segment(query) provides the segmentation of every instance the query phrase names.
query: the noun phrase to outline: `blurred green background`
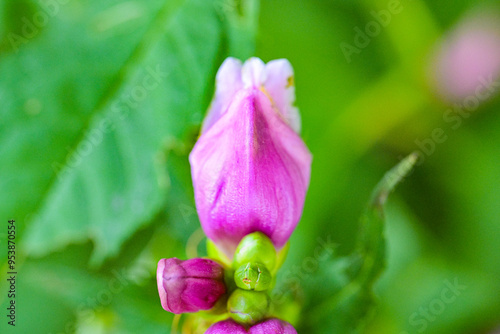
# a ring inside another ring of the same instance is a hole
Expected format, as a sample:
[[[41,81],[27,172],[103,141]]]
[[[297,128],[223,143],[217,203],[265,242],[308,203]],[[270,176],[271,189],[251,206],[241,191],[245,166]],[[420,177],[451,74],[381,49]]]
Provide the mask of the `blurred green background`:
[[[500,31],[493,28],[484,51],[477,44],[465,45],[465,50],[471,50],[468,66],[452,62],[453,54],[436,51],[451,45],[472,17],[495,14],[495,3],[478,1],[366,0],[361,1],[249,0],[145,0],[141,1],[93,0],[0,0],[0,184],[1,252],[7,252],[7,220],[16,219],[16,328],[7,325],[7,257],[2,255],[0,291],[2,333],[170,333],[174,318],[161,308],[156,288],[155,267],[159,258],[204,255],[204,241],[196,214],[187,158],[212,95],[216,70],[228,55],[244,59],[256,55],[266,61],[285,57],[294,65],[297,101],[303,120],[302,135],[314,156],[311,183],[302,219],[291,240],[291,250],[282,272],[300,280],[302,288],[294,292],[305,308],[297,325],[298,333],[331,333],[326,320],[307,313],[339,282],[329,269],[343,265],[341,259],[352,252],[358,233],[358,221],[373,188],[384,173],[412,151],[420,151],[421,163],[390,198],[386,214],[387,267],[374,288],[378,307],[357,316],[337,314],[363,333],[486,333],[494,333],[500,326],[500,103],[498,87],[465,114],[463,104],[475,97],[474,90],[449,95],[450,83],[466,82],[469,68],[485,65],[482,74],[498,80],[500,69],[473,55],[484,53],[500,64]],[[321,243],[318,237],[335,242],[335,256],[304,271],[303,265]],[[432,65],[450,63],[452,79]],[[382,25],[375,17],[388,12]],[[338,333],[355,331],[337,327]]]

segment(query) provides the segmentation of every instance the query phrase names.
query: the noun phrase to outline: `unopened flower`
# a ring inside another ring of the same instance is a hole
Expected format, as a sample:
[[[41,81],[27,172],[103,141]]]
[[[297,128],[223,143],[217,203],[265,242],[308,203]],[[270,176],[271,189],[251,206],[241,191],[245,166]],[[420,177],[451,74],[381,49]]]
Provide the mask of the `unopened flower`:
[[[229,298],[227,304],[227,309],[231,317],[236,321],[240,323],[250,324],[254,324],[262,320],[266,315],[270,306],[270,297],[264,292],[260,292],[245,290],[237,288],[233,292]]]
[[[161,259],[158,264],[157,273],[157,283],[162,306],[167,311],[178,314],[211,309],[220,297],[227,291],[224,282],[224,269],[217,263],[209,259],[197,258],[184,261],[174,258],[168,259]]]
[[[252,334],[267,334],[271,333],[282,334],[297,334],[297,332],[292,325],[284,321],[277,319],[271,319],[257,324],[250,328],[249,333]]]
[[[261,264],[257,263],[248,262],[247,264],[242,265],[235,270],[234,279],[237,287],[247,290],[263,291],[268,290],[272,283],[272,276],[267,267]]]
[[[260,231],[269,237],[278,250],[284,246],[295,228],[301,216],[310,177],[311,155],[298,133],[301,125],[298,110],[294,105],[295,98],[292,67],[286,59],[275,60],[265,64],[259,59],[253,58],[244,63],[229,57],[222,65],[217,74],[217,86],[213,102],[203,124],[202,133],[190,156],[196,204],[202,227],[209,238],[230,257],[241,239],[249,233]]]
[[[206,334],[246,334],[248,333],[244,326],[235,322],[232,320],[227,320],[219,322],[218,322],[212,325],[205,333]]]
[[[481,11],[471,14],[460,22],[446,37],[440,44],[435,54],[432,66],[433,78],[440,94],[449,101],[461,102],[468,98],[476,98],[482,101],[492,97],[497,91],[498,82],[494,82],[500,77],[500,32],[499,15],[495,15],[493,11],[488,12]]]
[[[222,321],[215,324],[210,327],[204,334],[271,334],[269,333],[278,334],[297,334],[297,331],[293,327],[293,326],[286,322],[278,319],[269,319],[255,325],[249,328],[248,330],[243,326],[231,320]]]
[[[236,249],[233,260],[234,269],[249,262],[258,262],[263,264],[267,269],[271,271],[275,269],[277,258],[276,251],[272,243],[267,236],[260,232],[253,232],[243,237]]]

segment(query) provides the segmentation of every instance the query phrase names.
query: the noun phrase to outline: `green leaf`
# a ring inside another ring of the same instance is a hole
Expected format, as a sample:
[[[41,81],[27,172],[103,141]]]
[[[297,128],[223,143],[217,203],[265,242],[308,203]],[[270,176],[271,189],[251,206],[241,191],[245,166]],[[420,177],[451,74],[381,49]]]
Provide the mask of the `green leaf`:
[[[384,217],[383,208],[389,194],[395,187],[411,171],[417,160],[417,154],[412,154],[403,160],[386,174],[376,187],[372,195],[365,213],[361,219],[361,228],[357,248],[350,256],[342,258],[333,258],[327,261],[326,265],[319,266],[318,272],[310,275],[305,285],[309,305],[305,308],[310,310],[303,318],[302,331],[310,333],[324,333],[328,332],[351,333],[356,333],[374,305],[372,292],[373,286],[385,265]]]
[[[7,294],[0,295],[0,307],[5,310],[9,305],[11,300],[15,300],[16,310],[16,326],[12,327],[5,322],[0,323],[0,333],[48,333],[73,332],[76,324],[75,310],[79,304],[83,304],[88,297],[95,297],[97,292],[104,286],[102,279],[96,276],[92,276],[84,270],[77,267],[90,257],[91,245],[89,243],[76,247],[68,247],[64,252],[54,253],[48,258],[35,261],[23,259],[18,257],[16,263],[19,268],[22,261],[22,269],[18,269],[15,284],[15,298],[8,298]]]
[[[15,299],[17,318],[16,327],[10,328],[4,321],[0,325],[0,332],[5,333],[15,332],[30,333],[73,333],[77,328],[79,333],[93,333],[97,332],[116,333],[141,333],[141,328],[148,333],[165,333],[172,320],[172,315],[162,309],[155,282],[156,274],[145,274],[145,268],[111,268],[106,267],[106,271],[89,271],[85,265],[91,255],[92,247],[91,242],[80,245],[72,245],[59,252],[54,252],[47,256],[39,259],[28,259],[23,265],[22,270],[17,277],[16,286],[17,294]],[[10,299],[0,295],[0,305],[4,310],[8,307]]]
[[[97,264],[118,253],[122,244],[167,205],[169,188],[168,159],[164,153],[166,144],[173,140],[184,141],[190,129],[197,128],[212,96],[215,72],[225,57],[231,55],[246,59],[253,54],[257,7],[255,0],[243,1],[238,9],[221,11],[219,1],[196,0],[123,2],[110,1],[69,2],[59,6],[52,16],[45,7],[36,5],[30,12],[18,11],[8,22],[21,24],[21,30],[7,27],[7,31],[22,31],[23,17],[30,19],[33,13],[48,13],[48,21],[21,44],[5,43],[6,34],[2,45],[5,51],[0,57],[0,98],[4,102],[0,127],[0,153],[8,163],[0,165],[1,183],[0,214],[18,219],[20,235],[25,231],[23,250],[34,256],[40,256],[73,243],[91,239],[95,246],[92,261]]]

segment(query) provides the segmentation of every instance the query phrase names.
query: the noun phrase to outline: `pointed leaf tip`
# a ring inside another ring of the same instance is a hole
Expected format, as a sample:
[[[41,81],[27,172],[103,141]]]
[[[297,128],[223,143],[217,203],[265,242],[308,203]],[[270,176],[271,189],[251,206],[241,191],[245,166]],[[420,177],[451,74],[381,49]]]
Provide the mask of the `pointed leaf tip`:
[[[390,192],[394,190],[397,185],[412,171],[418,160],[419,156],[417,152],[413,152],[405,158],[399,163],[385,174],[383,178],[377,185],[372,195],[370,203],[372,207],[381,208],[385,203],[387,199]]]

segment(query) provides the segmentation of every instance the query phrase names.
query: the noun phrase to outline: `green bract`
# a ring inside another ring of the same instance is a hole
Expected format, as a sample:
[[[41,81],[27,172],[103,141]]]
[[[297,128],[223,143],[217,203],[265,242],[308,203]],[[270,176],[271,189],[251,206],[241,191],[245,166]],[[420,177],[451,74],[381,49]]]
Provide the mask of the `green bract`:
[[[217,260],[226,266],[230,267],[231,265],[231,261],[226,254],[217,247],[217,246],[212,240],[208,239],[206,244],[208,257]]]
[[[233,268],[236,269],[243,265],[245,265],[250,262],[259,263],[263,264],[270,271],[274,270],[277,258],[276,250],[270,239],[267,236],[260,232],[254,232],[244,237],[240,242],[236,250],[233,261]]]
[[[272,281],[272,275],[266,267],[259,263],[250,263],[250,262],[245,265],[240,266],[236,271],[234,275],[234,279],[237,286],[242,289],[248,290],[263,291],[267,290],[270,286]]]
[[[265,292],[247,291],[249,290],[236,289],[229,298],[228,303],[228,311],[231,317],[237,322],[245,324],[253,324],[263,319],[267,314],[269,308],[270,300],[268,296]]]

